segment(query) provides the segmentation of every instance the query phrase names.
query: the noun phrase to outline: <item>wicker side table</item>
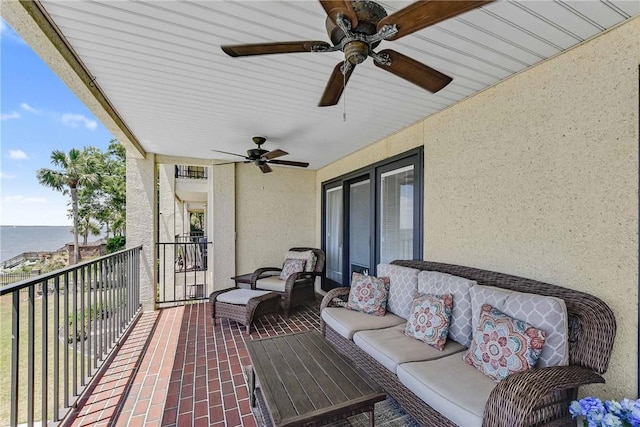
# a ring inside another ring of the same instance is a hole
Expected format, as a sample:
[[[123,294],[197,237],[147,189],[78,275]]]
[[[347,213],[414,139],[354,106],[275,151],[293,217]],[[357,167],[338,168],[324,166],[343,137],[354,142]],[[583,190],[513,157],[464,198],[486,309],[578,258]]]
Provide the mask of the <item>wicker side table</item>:
[[[245,289],[232,288],[227,290],[212,292],[209,297],[212,310],[212,317],[215,325],[217,318],[226,318],[234,320],[239,323],[246,326],[246,335],[250,334],[250,328],[253,321],[268,314],[277,315],[279,307],[280,298],[279,294],[274,292]]]

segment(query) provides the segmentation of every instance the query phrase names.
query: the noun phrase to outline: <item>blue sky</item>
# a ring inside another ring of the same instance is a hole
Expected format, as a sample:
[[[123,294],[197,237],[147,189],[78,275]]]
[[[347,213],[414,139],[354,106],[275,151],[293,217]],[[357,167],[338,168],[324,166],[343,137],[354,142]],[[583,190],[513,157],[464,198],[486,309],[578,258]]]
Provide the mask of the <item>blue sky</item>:
[[[85,106],[12,29],[9,25],[0,18],[0,221],[0,225],[71,225],[73,221],[67,217],[69,198],[37,183],[36,170],[42,168],[55,168],[50,163],[50,153],[56,149],[67,152],[71,149],[92,146],[105,150],[113,137]]]

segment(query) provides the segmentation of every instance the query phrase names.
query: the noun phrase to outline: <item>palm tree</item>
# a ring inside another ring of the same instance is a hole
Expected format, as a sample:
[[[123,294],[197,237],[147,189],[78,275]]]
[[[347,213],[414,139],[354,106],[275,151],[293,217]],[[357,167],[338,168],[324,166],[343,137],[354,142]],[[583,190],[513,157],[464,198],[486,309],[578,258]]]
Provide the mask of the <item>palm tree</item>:
[[[98,184],[99,178],[90,155],[85,157],[79,149],[71,149],[68,154],[59,150],[54,150],[51,154],[51,163],[61,169],[55,170],[45,168],[37,170],[37,178],[40,184],[49,187],[66,195],[70,194],[72,205],[73,226],[74,238],[74,251],[73,264],[77,263],[79,259],[79,242],[78,236],[79,232],[78,221],[78,197],[77,193],[78,187],[88,186],[94,186]]]

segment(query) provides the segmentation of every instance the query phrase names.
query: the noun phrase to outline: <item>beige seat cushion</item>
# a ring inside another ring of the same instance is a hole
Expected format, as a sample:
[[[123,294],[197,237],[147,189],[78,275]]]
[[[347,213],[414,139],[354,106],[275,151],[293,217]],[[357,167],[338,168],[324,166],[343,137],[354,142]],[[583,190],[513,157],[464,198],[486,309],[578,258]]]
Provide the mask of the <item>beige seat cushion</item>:
[[[381,329],[399,325],[405,323],[405,319],[391,313],[387,313],[383,316],[377,316],[347,309],[340,307],[328,307],[322,310],[321,316],[325,323],[342,336],[351,340],[355,332],[366,330]]]
[[[264,295],[270,293],[269,291],[263,291],[247,289],[235,289],[230,291],[219,294],[216,298],[216,301],[230,304],[241,305],[246,305],[250,299]]]
[[[286,281],[280,279],[279,276],[271,276],[260,279],[256,281],[256,288],[258,289],[271,291],[283,293],[285,290]]]
[[[466,350],[466,347],[454,341],[448,340],[442,352],[441,351],[421,341],[405,335],[405,325],[403,324],[397,326],[380,330],[366,331],[360,331],[354,334],[353,339],[354,343],[389,370],[395,373],[398,364],[407,362],[431,360],[440,358]]]
[[[398,379],[411,391],[437,411],[460,427],[481,427],[482,423],[484,410],[490,394],[497,383],[473,367],[464,362],[460,354],[455,354],[436,360],[422,362],[412,362],[399,365],[397,369]]]

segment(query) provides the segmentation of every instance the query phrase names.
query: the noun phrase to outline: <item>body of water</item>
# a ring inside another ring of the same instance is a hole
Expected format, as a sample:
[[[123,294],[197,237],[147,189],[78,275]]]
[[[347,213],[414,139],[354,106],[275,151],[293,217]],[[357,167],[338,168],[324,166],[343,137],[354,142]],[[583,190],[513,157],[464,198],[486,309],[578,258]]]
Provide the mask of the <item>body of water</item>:
[[[49,251],[54,251],[61,248],[67,243],[73,242],[72,226],[0,226],[0,261],[5,261],[24,252]],[[90,236],[88,241],[94,241],[100,238],[96,236]],[[80,243],[82,243],[82,237],[80,237]]]

